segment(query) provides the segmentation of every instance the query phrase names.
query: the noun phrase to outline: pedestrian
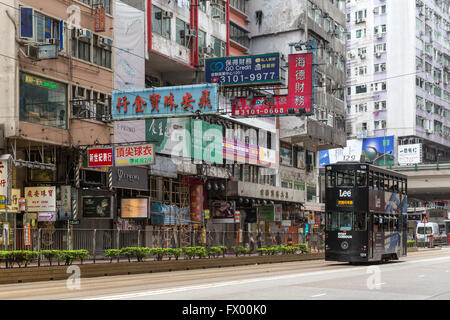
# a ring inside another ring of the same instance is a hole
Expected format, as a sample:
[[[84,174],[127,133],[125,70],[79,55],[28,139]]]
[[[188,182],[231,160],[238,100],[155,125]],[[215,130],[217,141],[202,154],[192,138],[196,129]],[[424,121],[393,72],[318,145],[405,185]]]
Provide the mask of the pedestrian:
[[[249,249],[250,253],[254,253],[255,247],[254,239],[252,235],[250,235],[249,244]]]
[[[260,248],[262,247],[261,234],[262,233],[258,233],[257,236],[257,247]]]
[[[279,231],[276,236],[276,244],[279,245],[280,245],[282,241],[281,236]]]

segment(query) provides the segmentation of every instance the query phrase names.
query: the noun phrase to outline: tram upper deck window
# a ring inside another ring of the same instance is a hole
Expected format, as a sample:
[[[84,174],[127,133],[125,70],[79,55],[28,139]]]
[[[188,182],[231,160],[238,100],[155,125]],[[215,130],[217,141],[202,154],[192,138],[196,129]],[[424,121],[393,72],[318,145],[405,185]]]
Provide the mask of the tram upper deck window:
[[[329,171],[326,172],[326,187],[329,188],[333,188],[335,186],[336,182],[336,175],[334,171],[329,170]]]
[[[360,187],[366,187],[367,185],[367,172],[363,170],[357,170],[356,172],[356,176],[357,186]]]
[[[341,170],[336,172],[337,182],[336,186],[341,187],[354,187],[355,185],[355,171],[353,170]]]

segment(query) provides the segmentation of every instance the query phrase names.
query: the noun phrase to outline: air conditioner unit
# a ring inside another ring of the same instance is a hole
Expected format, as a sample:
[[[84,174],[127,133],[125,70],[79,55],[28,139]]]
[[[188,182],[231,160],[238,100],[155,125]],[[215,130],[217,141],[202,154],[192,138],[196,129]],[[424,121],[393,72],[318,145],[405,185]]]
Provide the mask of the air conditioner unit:
[[[376,56],[377,58],[381,57],[381,52],[376,52]]]
[[[76,34],[75,38],[84,39],[90,39],[91,37],[91,32],[89,30],[82,28],[78,29],[76,29]]]
[[[37,46],[36,45],[28,44],[27,44],[25,48],[26,50],[27,57],[36,60],[38,60],[39,54],[39,50]]]
[[[383,37],[383,33],[377,33],[376,36],[378,39],[382,38]]]
[[[55,38],[47,38],[46,40],[45,38],[45,43],[48,44],[57,44],[57,39]]]
[[[433,132],[433,130],[431,129],[427,129],[425,130],[427,134],[432,134]]]
[[[196,34],[196,30],[192,29],[189,29],[185,30],[181,30],[182,33],[181,34],[182,37],[195,37],[197,33]]]
[[[360,59],[366,59],[366,54],[364,53],[362,53],[358,56],[360,56]]]
[[[173,12],[169,11],[164,11],[162,15],[162,18],[165,19],[172,19],[173,17]]]
[[[210,47],[207,47],[202,49],[202,53],[206,55],[213,55],[214,53],[214,49]]]

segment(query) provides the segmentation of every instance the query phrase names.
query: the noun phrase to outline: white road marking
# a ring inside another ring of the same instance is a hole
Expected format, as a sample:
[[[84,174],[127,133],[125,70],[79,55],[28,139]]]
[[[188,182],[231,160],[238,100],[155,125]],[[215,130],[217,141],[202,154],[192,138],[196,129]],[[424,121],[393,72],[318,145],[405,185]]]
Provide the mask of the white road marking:
[[[251,279],[230,281],[219,282],[207,284],[172,288],[157,290],[153,290],[134,293],[114,295],[96,297],[83,299],[84,300],[109,300],[132,299],[138,297],[159,295],[196,290],[208,289],[229,286],[234,286],[260,282],[283,280],[295,278],[308,277],[320,275],[358,271],[367,269],[367,267],[359,267],[357,268],[341,269],[337,270],[319,271],[305,273],[268,277],[264,277]],[[429,262],[445,260],[450,260],[450,256],[445,257],[434,258],[412,261],[407,261],[401,264],[385,265],[392,268],[401,267],[412,263]]]
[[[317,297],[324,296],[327,294],[325,293],[321,293],[323,294],[319,294],[311,296],[312,297]]]

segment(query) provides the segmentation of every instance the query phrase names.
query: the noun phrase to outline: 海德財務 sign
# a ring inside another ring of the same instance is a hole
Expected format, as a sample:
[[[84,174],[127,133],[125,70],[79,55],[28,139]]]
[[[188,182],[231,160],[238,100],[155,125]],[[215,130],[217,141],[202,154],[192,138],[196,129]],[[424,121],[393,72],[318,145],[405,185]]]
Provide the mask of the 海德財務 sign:
[[[206,59],[205,64],[205,79],[207,83],[217,83],[221,85],[238,85],[254,83],[276,84],[281,83],[280,70],[280,53],[271,53],[269,54],[233,57],[226,57]]]

